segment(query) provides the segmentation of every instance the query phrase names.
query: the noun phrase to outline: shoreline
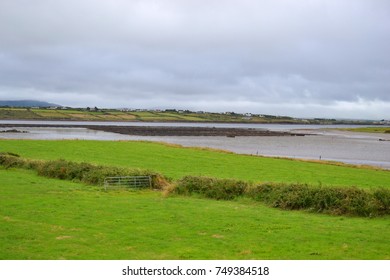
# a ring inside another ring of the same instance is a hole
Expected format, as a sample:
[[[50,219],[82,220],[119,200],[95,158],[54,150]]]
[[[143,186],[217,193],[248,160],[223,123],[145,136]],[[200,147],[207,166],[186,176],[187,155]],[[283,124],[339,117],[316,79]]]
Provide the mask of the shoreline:
[[[67,139],[102,140],[127,140],[161,142],[180,145],[186,147],[203,147],[228,151],[239,154],[260,155],[271,157],[280,157],[317,160],[320,156],[322,161],[327,160],[348,163],[354,165],[368,165],[378,167],[382,169],[390,169],[389,159],[382,151],[387,149],[390,138],[389,134],[358,133],[340,130],[334,130],[318,128],[300,128],[296,129],[292,126],[282,130],[277,127],[268,127],[264,126],[255,128],[241,127],[209,126],[187,126],[183,124],[179,126],[168,124],[157,127],[153,124],[138,124],[138,126],[123,126],[117,123],[113,125],[84,123],[71,124],[43,123],[7,123],[2,125],[0,120],[0,127],[7,127],[2,130],[16,129],[29,131],[29,133],[0,134],[0,139],[24,139],[47,140]],[[290,137],[292,136],[307,136],[305,137]]]
[[[247,128],[236,128],[214,127],[199,127],[163,126],[165,127],[157,126],[116,126],[94,125],[69,125],[47,124],[0,124],[0,128],[21,127],[65,128],[84,128],[94,130],[127,135],[144,136],[224,136],[228,137],[245,136],[304,136],[310,134],[302,133],[298,133],[279,131],[272,131],[263,129]]]

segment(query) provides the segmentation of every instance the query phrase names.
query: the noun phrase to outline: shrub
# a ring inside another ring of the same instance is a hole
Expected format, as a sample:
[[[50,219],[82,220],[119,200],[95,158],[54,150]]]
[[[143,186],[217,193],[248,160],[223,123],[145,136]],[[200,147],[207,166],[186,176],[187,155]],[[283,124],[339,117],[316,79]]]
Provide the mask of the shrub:
[[[382,215],[389,214],[390,214],[390,190],[388,189],[381,188],[379,189],[378,189],[373,192],[373,196],[375,199],[376,206],[378,210],[378,214]]]
[[[178,181],[174,189],[169,191],[184,195],[197,194],[208,198],[230,200],[240,196],[245,196],[257,201],[262,202],[272,207],[289,210],[306,210],[337,215],[370,216],[374,216],[390,214],[390,190],[386,189],[381,189],[373,191],[360,189],[355,187],[333,187],[311,186],[304,184],[298,184],[266,183],[255,185],[251,185],[246,182],[229,179],[219,179],[206,177],[187,176]]]
[[[176,189],[175,188],[176,193],[181,194],[189,195],[194,194],[199,194],[205,197],[220,200],[230,200],[243,195],[245,191],[249,184],[246,182],[237,180],[229,179],[219,179],[207,177],[186,176],[177,182]]]
[[[16,154],[17,153],[7,152],[0,152],[0,156],[9,156],[20,157],[20,155]]]
[[[288,185],[268,183],[264,183],[259,185],[253,186],[247,190],[246,195],[251,198],[255,200],[264,202],[270,206],[285,209],[301,209],[310,208],[312,204],[311,188],[309,186],[301,184],[292,184]]]
[[[151,176],[152,180],[152,188],[161,189],[167,184],[167,180],[161,175],[152,171],[137,169],[132,169],[95,165],[83,162],[81,163],[67,161],[62,159],[50,161],[40,161],[28,160],[2,153],[0,156],[0,164],[7,168],[14,167],[37,170],[38,175],[53,178],[68,180],[74,180],[93,185],[103,185],[104,179],[111,176],[135,176],[142,175]]]
[[[389,214],[390,200],[390,191],[386,189],[381,189],[374,192],[353,187],[319,187],[297,184],[283,185],[285,184],[273,184],[267,183],[248,188],[246,195],[257,201],[261,201],[273,207],[284,209],[297,210],[301,209],[338,215],[374,216]]]
[[[4,153],[0,153],[0,165],[4,166],[5,168],[18,167],[23,167],[25,163],[25,161],[15,154],[6,152],[2,152]]]
[[[152,188],[162,188],[166,180],[159,174],[147,170],[135,169],[129,169],[125,168],[94,165],[87,163],[79,163],[62,160],[58,160],[54,161],[48,161],[40,165],[37,169],[39,175],[54,178],[70,180],[75,180],[83,182],[87,184],[96,185],[102,185],[106,177],[119,176],[137,176],[142,175],[151,176],[152,180]]]

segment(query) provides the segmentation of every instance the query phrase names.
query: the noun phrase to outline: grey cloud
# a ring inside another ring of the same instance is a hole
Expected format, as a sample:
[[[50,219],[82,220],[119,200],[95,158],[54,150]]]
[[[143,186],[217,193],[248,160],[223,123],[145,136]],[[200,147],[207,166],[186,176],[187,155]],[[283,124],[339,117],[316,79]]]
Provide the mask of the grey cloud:
[[[353,0],[347,1],[326,0],[304,1],[282,0],[176,1],[74,0],[62,1],[36,0],[33,5],[27,0],[3,0],[0,4],[0,99],[23,98],[28,95],[67,105],[88,106],[91,99],[100,106],[119,107],[129,103],[129,107],[182,107],[204,110],[208,108],[215,110],[251,111],[261,113],[293,115],[340,117],[344,116],[389,118],[390,98],[390,56],[386,55],[390,47],[390,1]]]

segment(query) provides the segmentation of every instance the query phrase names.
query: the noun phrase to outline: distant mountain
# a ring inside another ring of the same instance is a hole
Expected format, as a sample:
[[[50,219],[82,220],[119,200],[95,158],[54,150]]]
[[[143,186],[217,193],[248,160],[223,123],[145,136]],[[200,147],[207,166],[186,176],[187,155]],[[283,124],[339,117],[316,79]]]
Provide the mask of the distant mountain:
[[[61,105],[50,103],[42,101],[30,100],[0,100],[0,107],[6,107],[4,106],[15,107],[52,107],[57,106],[55,107],[61,106]]]

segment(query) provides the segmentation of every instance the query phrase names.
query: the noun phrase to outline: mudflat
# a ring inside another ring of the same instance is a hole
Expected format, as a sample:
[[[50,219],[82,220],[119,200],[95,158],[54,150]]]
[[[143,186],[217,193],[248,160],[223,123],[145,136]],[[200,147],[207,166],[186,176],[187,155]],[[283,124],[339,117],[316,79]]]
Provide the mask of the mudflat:
[[[247,128],[236,128],[214,127],[195,127],[157,126],[117,126],[95,125],[73,125],[65,124],[67,125],[49,124],[1,124],[0,126],[5,128],[10,127],[53,127],[72,128],[76,127],[122,134],[128,135],[149,136],[225,136],[229,137],[242,136],[305,136],[305,133],[298,133],[279,131],[272,131],[263,129]]]

